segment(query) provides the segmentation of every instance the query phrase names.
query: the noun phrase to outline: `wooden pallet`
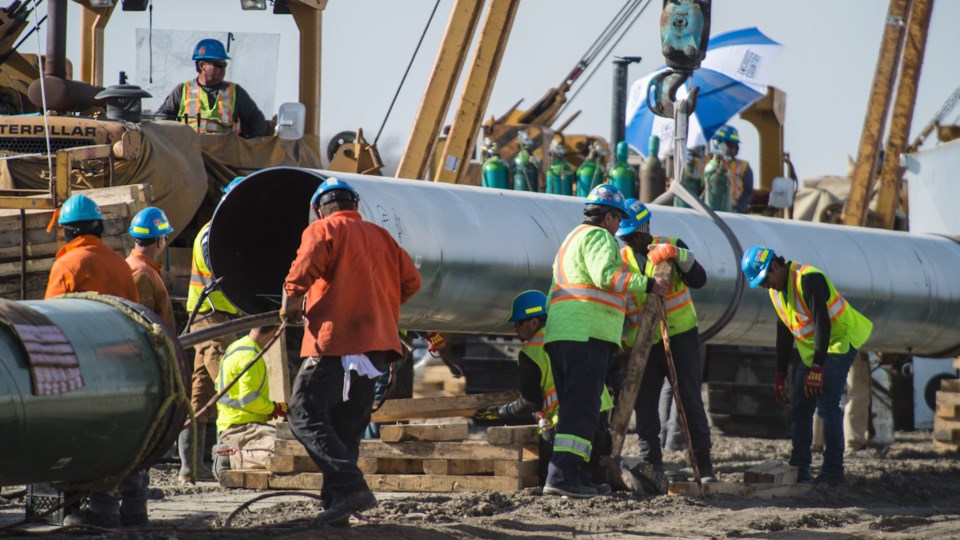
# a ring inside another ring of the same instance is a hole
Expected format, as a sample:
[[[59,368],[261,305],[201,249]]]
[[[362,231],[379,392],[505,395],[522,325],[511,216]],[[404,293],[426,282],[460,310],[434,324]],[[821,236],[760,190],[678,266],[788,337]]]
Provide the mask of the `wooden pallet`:
[[[941,383],[941,390],[936,393],[936,409],[934,421],[933,439],[935,443],[942,443],[939,447],[935,444],[935,448],[940,451],[956,451],[956,447],[960,442],[960,380],[952,379],[944,379]]]

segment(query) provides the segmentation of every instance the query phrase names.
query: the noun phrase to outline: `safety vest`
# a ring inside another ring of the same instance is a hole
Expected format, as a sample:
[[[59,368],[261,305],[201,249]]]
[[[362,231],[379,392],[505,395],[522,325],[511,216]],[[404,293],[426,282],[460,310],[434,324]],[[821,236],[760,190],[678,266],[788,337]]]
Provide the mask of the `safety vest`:
[[[209,96],[195,78],[183,84],[178,117],[184,119],[197,133],[216,134],[226,133],[230,131],[240,132],[240,126],[234,119],[234,113],[236,101],[236,83],[227,83],[218,91],[216,102],[211,105],[208,101]]]
[[[542,329],[525,343],[521,350],[525,354],[537,365],[541,373],[539,384],[543,398],[538,416],[548,419],[552,425],[556,425],[559,418],[559,406],[549,357],[544,349],[544,330]],[[614,403],[605,384],[601,394],[601,404],[600,411],[604,412],[613,408]]]
[[[780,320],[787,326],[794,337],[802,360],[808,366],[812,365],[815,343],[815,326],[810,310],[803,297],[802,278],[810,274],[822,274],[827,284],[830,294],[827,305],[831,325],[830,342],[827,353],[837,355],[846,353],[851,345],[858,349],[866,342],[872,332],[872,323],[865,317],[854,309],[838,292],[832,283],[822,271],[811,266],[792,262],[788,272],[786,291],[769,290],[769,295]]]
[[[605,253],[596,253],[590,261],[581,250],[581,244],[591,231],[602,231],[606,236],[610,234],[599,227],[583,224],[576,228],[567,236],[556,257],[553,269],[553,283],[549,296],[547,328],[547,342],[563,340],[584,341],[593,338],[620,344],[620,330],[624,321],[626,298],[632,274],[619,258],[615,240],[610,236],[611,254],[621,267],[611,275],[609,283],[594,285],[588,265],[608,267],[610,262]]]
[[[727,171],[730,179],[731,191],[731,204],[735,206],[744,190],[743,181],[744,176],[749,166],[747,162],[743,160],[734,159],[726,162]]]
[[[670,335],[676,335],[691,330],[697,326],[697,315],[689,289],[684,282],[678,271],[674,267],[670,279],[670,292],[663,300],[664,308],[667,315],[667,324]],[[631,248],[625,247],[621,251],[625,263],[634,271],[639,272],[639,265]],[[624,341],[627,347],[631,347],[636,338],[639,318],[639,311],[634,323],[626,331]],[[651,244],[669,244],[677,246],[679,239],[674,237],[653,237]],[[653,277],[656,267],[647,259],[642,273],[648,277]],[[654,325],[654,344],[662,341],[662,332],[659,325]]]
[[[220,431],[234,425],[240,425],[254,422],[265,423],[273,412],[274,404],[269,398],[269,384],[265,362],[261,357],[217,402],[218,415],[217,424]],[[240,372],[262,349],[249,335],[232,343],[227,349],[222,360],[216,384],[216,388],[218,392]],[[255,389],[242,395],[243,387]]]
[[[208,243],[210,224],[209,221],[201,229],[194,241],[190,283],[188,289],[187,312],[192,313],[200,298],[204,288],[213,282],[214,278],[206,263],[203,253],[203,245]],[[220,312],[236,315],[240,313],[239,309],[229,302],[221,291],[218,289],[209,294],[197,313],[206,313],[214,310]]]

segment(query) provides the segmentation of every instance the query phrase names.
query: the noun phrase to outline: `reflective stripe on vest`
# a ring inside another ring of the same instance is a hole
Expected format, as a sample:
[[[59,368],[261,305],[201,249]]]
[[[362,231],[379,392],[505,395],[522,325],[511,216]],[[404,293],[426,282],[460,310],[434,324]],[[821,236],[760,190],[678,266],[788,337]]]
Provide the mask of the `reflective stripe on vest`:
[[[778,315],[794,336],[799,339],[808,339],[813,336],[815,329],[813,319],[802,295],[801,282],[805,269],[809,269],[809,266],[794,262],[789,272],[786,304],[782,293],[770,288],[770,295]],[[838,292],[833,299],[828,301],[827,306],[831,324],[835,322],[847,307],[847,302]],[[788,303],[792,304],[794,317],[790,321]]]
[[[543,348],[544,342],[544,331],[542,329],[525,343],[522,350],[538,367],[541,373],[539,384],[543,398],[540,412],[553,423],[556,423],[554,416],[559,404],[553,379],[549,359]]]
[[[624,325],[625,334],[629,329],[638,327],[640,323],[642,313],[643,305],[637,303],[635,294],[626,294],[626,309]],[[639,265],[636,262],[632,249],[628,246],[621,249],[622,261],[630,268],[631,264],[638,269]]]
[[[626,293],[629,284],[630,272],[625,264],[615,273],[612,285],[613,292],[608,291],[588,284],[570,284],[564,268],[564,261],[567,250],[574,241],[580,239],[586,232],[597,227],[581,224],[567,238],[559,250],[554,278],[556,285],[551,293],[550,303],[571,300],[589,301],[605,305],[625,313]]]
[[[575,454],[584,459],[584,461],[589,461],[590,455],[592,451],[592,443],[589,441],[571,434],[562,434],[558,433],[555,438],[553,449],[554,452],[567,452]]]
[[[747,162],[740,160],[734,159],[727,162],[728,173],[731,181],[731,198],[732,204],[736,204],[744,190],[743,185],[743,177],[745,174],[747,167]]]
[[[203,89],[195,78],[184,83],[181,99],[180,110],[178,116],[185,119],[187,124],[194,128],[198,133],[210,133],[215,134],[226,133],[232,130],[239,133],[240,125],[233,120],[236,97],[236,84],[228,83],[217,92],[217,98],[213,107],[208,103],[209,95]]]
[[[260,397],[260,391],[263,387],[267,379],[267,375],[264,371],[264,375],[257,390],[245,396],[241,396],[239,400],[229,397],[229,391],[222,396],[217,402],[232,408],[244,410],[244,406],[254,401]],[[224,361],[236,352],[247,351],[259,353],[258,348],[247,346],[239,346],[230,350],[223,358],[221,362],[222,367]],[[218,382],[218,391],[225,387],[224,377],[225,369],[221,369],[219,373]]]
[[[187,309],[191,313],[199,301],[205,287],[214,282],[214,276],[207,266],[203,256],[203,244],[208,242],[210,230],[210,222],[208,222],[201,229],[194,241],[190,280],[188,288]],[[219,289],[215,289],[206,298],[205,302],[200,306],[198,313],[205,313],[215,311],[235,315],[241,312],[232,304]]]

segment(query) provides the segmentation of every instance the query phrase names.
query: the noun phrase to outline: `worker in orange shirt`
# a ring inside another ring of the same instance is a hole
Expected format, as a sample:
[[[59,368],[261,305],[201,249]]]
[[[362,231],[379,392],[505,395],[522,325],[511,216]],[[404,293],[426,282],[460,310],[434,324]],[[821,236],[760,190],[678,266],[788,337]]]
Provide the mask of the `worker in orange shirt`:
[[[294,382],[288,416],[293,433],[323,473],[322,501],[325,510],[317,516],[317,525],[342,525],[354,514],[378,504],[357,465],[360,440],[370,419],[376,379],[390,362],[401,359],[402,353],[398,324],[400,307],[421,288],[421,277],[411,258],[383,228],[363,220],[358,210],[359,196],[345,181],[330,177],[321,184],[311,199],[311,206],[318,219],[304,230],[296,257],[285,280],[280,317],[289,324],[302,324],[306,325],[301,351],[304,361]]]
[[[121,297],[139,303],[140,299],[130,268],[121,256],[102,243],[101,238],[104,229],[102,212],[94,201],[82,194],[76,194],[67,199],[60,209],[58,223],[67,242],[58,252],[50,273],[44,299],[49,299],[66,293],[93,292]]]
[[[67,199],[61,207],[58,222],[68,243],[58,252],[50,273],[45,300],[67,293],[92,292],[116,296],[139,303],[140,297],[130,268],[121,256],[102,243],[103,215],[95,202],[79,193]],[[134,471],[119,484],[117,493],[91,492],[85,510],[79,505],[66,509],[63,525],[91,525],[110,528],[126,525],[147,525],[146,492],[148,481],[147,469],[143,468]]]
[[[135,245],[126,261],[130,267],[141,299],[140,303],[158,314],[172,332],[176,332],[170,296],[160,272],[159,258],[167,247],[167,236],[174,231],[163,211],[155,207],[148,207],[134,216],[128,233],[135,239]]]

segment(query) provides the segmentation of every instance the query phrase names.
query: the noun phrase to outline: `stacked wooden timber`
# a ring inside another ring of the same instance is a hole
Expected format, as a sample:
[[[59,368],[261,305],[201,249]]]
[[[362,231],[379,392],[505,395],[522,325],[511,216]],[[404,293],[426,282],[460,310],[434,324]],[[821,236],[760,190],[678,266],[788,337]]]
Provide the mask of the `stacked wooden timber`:
[[[442,396],[444,397],[461,396],[466,394],[466,381],[464,377],[454,378],[449,368],[444,365],[429,365],[423,367],[421,371],[415,376],[413,386],[413,397],[418,398]]]
[[[538,452],[536,426],[489,427],[485,439],[468,439],[468,423],[464,420],[445,423],[380,425],[381,440],[362,440],[358,464],[370,488],[375,491],[410,492],[463,492],[486,491],[510,492],[537,485]],[[256,489],[300,489],[319,490],[322,486],[322,475],[302,445],[293,436],[287,423],[277,424],[277,439],[268,470],[241,470],[225,472],[221,479],[222,487]],[[502,403],[515,394],[501,393],[492,395],[475,395],[452,398],[431,398],[388,401],[376,415],[396,421],[398,416],[419,417],[462,416],[465,410],[475,411],[480,403]],[[462,412],[456,415],[449,414],[451,410]]]
[[[802,495],[813,489],[811,484],[796,484],[798,471],[797,467],[770,460],[745,470],[743,482],[711,482],[702,484],[702,495],[728,495],[746,498],[766,499],[784,497],[792,497]],[[701,495],[701,487],[694,482],[671,482],[668,491],[669,495]]]
[[[936,396],[936,408],[934,422],[933,441],[934,449],[943,453],[954,453],[960,451],[960,379],[943,379],[941,383],[941,387]],[[960,358],[953,360],[953,367],[960,370]]]
[[[47,228],[53,215],[52,210],[26,210],[22,223],[19,210],[1,209],[0,214],[0,298],[13,300],[26,299],[42,299],[45,292],[48,276],[56,254],[63,244],[62,234],[58,234],[56,226],[48,233]],[[126,257],[133,246],[133,240],[128,234],[129,223],[135,214],[149,205],[150,195],[148,187],[136,184],[79,192],[87,195],[97,203],[105,217],[103,239],[104,244]],[[22,288],[21,283],[22,273],[24,277]],[[23,248],[21,252],[21,237]]]

